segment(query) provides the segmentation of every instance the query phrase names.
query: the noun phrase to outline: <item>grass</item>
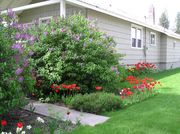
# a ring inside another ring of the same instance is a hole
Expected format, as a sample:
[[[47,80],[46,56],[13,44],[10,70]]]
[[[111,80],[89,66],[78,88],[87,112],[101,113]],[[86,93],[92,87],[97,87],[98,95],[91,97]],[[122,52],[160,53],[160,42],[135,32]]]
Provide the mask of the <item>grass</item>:
[[[161,72],[154,75],[152,75],[152,77],[158,80],[160,80],[163,85],[162,90],[161,88],[161,93],[156,96],[144,101],[140,103],[135,104],[125,109],[114,112],[111,112],[104,115],[111,117],[106,123],[101,124],[94,127],[86,126],[80,126],[70,133],[73,134],[180,134],[180,80],[179,82],[180,76],[180,68],[168,71]]]

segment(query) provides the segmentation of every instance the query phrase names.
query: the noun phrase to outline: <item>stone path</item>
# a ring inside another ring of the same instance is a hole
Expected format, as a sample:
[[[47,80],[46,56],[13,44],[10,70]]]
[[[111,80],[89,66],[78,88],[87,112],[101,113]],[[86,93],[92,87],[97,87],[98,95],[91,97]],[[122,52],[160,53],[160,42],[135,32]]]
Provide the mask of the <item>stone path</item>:
[[[76,124],[79,120],[82,125],[87,125],[94,126],[98,124],[103,123],[109,119],[109,117],[102,116],[88,113],[76,111],[76,110],[69,109],[65,107],[55,105],[51,104],[37,102],[33,102],[33,107],[35,108],[34,112],[42,115],[47,116],[58,119],[60,119],[65,120],[63,121],[69,120],[73,123]],[[26,110],[30,110],[32,108],[31,103],[25,107]],[[68,116],[67,112],[71,112],[70,113]]]

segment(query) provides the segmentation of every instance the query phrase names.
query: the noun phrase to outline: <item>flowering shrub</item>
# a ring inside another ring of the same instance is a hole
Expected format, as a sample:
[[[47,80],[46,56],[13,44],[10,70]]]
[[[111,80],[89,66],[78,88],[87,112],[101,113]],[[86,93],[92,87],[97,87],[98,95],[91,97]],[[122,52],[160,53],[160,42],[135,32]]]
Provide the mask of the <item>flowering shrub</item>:
[[[29,59],[30,55],[28,54],[31,52],[30,47],[33,43],[32,36],[31,36],[27,34],[22,31],[20,25],[18,25],[16,21],[15,14],[10,10],[8,10],[7,16],[6,14],[0,15],[0,68],[0,80],[1,78],[0,85],[0,115],[12,108],[16,107],[22,104],[23,94],[25,92],[27,93],[29,90],[33,88],[33,82],[31,78],[30,72]]]
[[[36,37],[38,39],[34,48],[34,53],[33,58],[35,65],[35,69],[37,73],[37,81],[40,80],[41,84],[38,83],[36,87],[39,90],[43,91],[43,93],[48,94],[50,90],[48,86],[52,83],[77,83],[81,88],[80,92],[84,93],[96,91],[93,88],[98,85],[103,85],[103,89],[110,83],[114,82],[116,79],[116,74],[111,69],[111,67],[118,64],[118,56],[114,52],[113,48],[115,45],[114,40],[110,37],[103,33],[98,31],[97,28],[93,27],[91,23],[82,16],[76,15],[65,19],[57,18],[47,24],[31,27],[33,28],[29,31],[34,34]]]

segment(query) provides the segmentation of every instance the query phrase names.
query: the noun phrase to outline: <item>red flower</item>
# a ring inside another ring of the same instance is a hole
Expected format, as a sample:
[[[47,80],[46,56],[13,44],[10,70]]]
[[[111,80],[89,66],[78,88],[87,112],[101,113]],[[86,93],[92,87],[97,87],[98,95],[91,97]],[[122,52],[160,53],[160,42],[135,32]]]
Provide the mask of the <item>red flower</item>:
[[[160,84],[160,82],[157,83]]]
[[[62,84],[62,88],[66,88],[65,89],[68,87],[64,84]]]
[[[66,89],[72,89],[72,85],[68,85],[67,84]]]
[[[55,88],[54,84],[52,84],[51,87],[53,90]]]
[[[54,91],[57,93],[60,91],[57,89]]]
[[[76,86],[76,84],[72,84],[72,87],[75,88]]]
[[[18,122],[17,125],[18,128],[22,128],[23,127],[23,123],[22,122]]]
[[[144,92],[144,89],[140,90],[143,92]]]
[[[126,96],[131,96],[129,95],[134,94],[130,91],[127,91],[126,94]]]
[[[60,85],[59,85],[55,87],[57,88],[55,89],[60,89]]]
[[[98,92],[98,90],[102,90],[102,87],[100,86],[96,86],[95,88]]]
[[[1,120],[1,126],[6,126],[7,125],[7,121],[5,120]]]
[[[80,90],[80,87],[76,87],[76,90]]]
[[[137,89],[137,86],[133,86],[133,89]]]

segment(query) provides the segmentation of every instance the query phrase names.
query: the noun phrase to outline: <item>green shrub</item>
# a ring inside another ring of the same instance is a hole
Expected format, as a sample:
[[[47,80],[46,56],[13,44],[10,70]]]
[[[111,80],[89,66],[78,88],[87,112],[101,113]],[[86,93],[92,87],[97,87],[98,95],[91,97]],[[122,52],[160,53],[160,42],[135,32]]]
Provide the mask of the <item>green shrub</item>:
[[[95,27],[85,18],[79,15],[75,15],[65,19],[57,18],[47,24],[35,26],[29,31],[32,33],[39,39],[36,44],[34,48],[35,54],[33,55],[34,65],[35,69],[37,73],[37,77],[42,80],[42,85],[37,88],[40,89],[45,93],[49,93],[49,88],[51,84],[73,83],[77,83],[81,88],[81,93],[87,93],[95,91],[95,86],[101,86],[105,89],[109,90],[113,89],[112,85],[110,89],[105,86],[112,83],[116,80],[117,75],[111,69],[111,67],[118,64],[119,55],[115,54],[114,51],[115,42],[111,37],[101,32]]]
[[[17,42],[19,38],[21,38],[22,33],[21,35],[19,32],[21,32],[17,27],[16,28],[17,24],[14,14],[11,10],[8,10],[8,15],[0,15],[0,80],[1,78],[0,85],[0,115],[8,111],[9,110],[18,106],[21,106],[24,101],[24,92],[28,93],[28,90],[33,88],[33,82],[31,78],[31,73],[29,72],[30,68],[29,64],[28,55],[27,56],[28,50],[26,49],[29,44],[29,43],[24,44],[19,42]],[[25,36],[23,32],[23,39]],[[16,35],[18,33],[17,37]]]
[[[72,98],[70,103],[69,103],[72,108],[83,111],[93,113],[98,113],[120,109],[122,104],[122,101],[119,96],[117,96],[111,93],[92,93],[90,94],[81,95],[81,94],[75,96]]]

